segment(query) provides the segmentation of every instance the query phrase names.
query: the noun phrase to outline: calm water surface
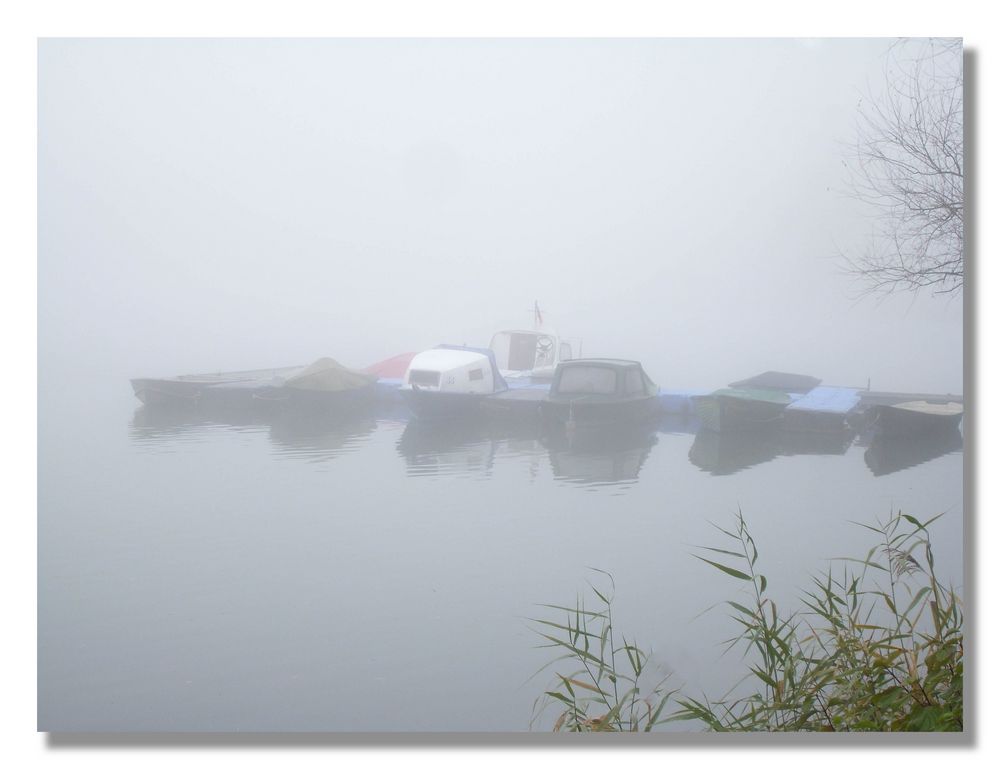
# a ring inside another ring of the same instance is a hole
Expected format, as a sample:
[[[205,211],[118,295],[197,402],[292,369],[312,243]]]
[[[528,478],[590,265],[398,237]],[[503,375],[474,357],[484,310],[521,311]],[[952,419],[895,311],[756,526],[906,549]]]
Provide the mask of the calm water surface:
[[[39,436],[39,727],[48,731],[220,731],[527,730],[534,700],[549,684],[548,673],[530,676],[553,655],[538,646],[526,618],[547,615],[537,604],[572,602],[601,568],[615,574],[617,627],[653,651],[653,662],[692,692],[722,695],[740,674],[739,654],[723,655],[721,643],[736,632],[717,602],[739,598],[740,586],[691,557],[697,544],[722,545],[712,522],[727,526],[740,507],[751,525],[773,597],[788,604],[831,557],[863,554],[875,542],[855,521],[873,523],[897,508],[923,519],[945,511],[934,532],[939,574],[960,587],[962,570],[962,438],[928,444],[697,435],[695,424],[675,419],[654,431],[567,441],[524,429],[409,424],[401,410],[337,419],[267,418],[144,410],[117,381],[90,394],[43,392]]]

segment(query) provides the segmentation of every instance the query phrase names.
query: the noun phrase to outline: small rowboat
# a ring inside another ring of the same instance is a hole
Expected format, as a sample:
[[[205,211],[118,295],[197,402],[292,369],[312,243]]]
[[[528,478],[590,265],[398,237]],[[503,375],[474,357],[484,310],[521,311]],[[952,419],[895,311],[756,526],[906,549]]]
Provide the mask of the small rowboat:
[[[948,432],[957,429],[963,417],[964,409],[962,404],[950,401],[944,402],[930,402],[926,400],[920,400],[888,405],[877,405],[869,408],[868,415],[876,434],[888,436],[914,436]]]

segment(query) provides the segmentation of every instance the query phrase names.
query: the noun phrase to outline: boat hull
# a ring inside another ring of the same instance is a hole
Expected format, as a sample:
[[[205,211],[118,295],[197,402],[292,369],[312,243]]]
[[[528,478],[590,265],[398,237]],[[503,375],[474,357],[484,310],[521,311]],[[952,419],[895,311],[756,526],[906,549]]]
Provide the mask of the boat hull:
[[[512,389],[487,397],[482,401],[481,406],[484,415],[494,421],[536,422],[540,419],[541,402],[547,397],[547,390],[528,388]]]
[[[651,422],[659,416],[659,404],[657,396],[646,396],[639,398],[604,400],[569,399],[546,398],[539,404],[542,420],[549,424],[584,426],[602,426],[640,424],[644,422]]]
[[[875,434],[888,437],[912,437],[950,433],[957,431],[963,417],[963,413],[951,414],[932,414],[886,405],[879,405],[869,408],[870,423],[874,426]]]
[[[284,377],[297,371],[302,367],[284,367],[279,368],[155,378],[138,378],[129,380],[135,395],[143,403],[150,406],[192,404],[196,403],[207,393],[215,388],[215,392],[223,393],[231,388],[233,397],[237,400],[247,395],[255,387],[272,386]]]
[[[419,389],[402,389],[402,396],[411,412],[416,418],[426,420],[442,420],[475,417],[481,415],[481,404],[486,396],[478,393],[464,393],[442,392]]]
[[[289,408],[310,411],[342,411],[374,402],[376,394],[375,381],[361,387],[334,391],[287,386],[272,370],[257,376],[227,379],[224,374],[213,378],[131,379],[134,393],[144,405],[152,407],[195,407],[207,410],[268,409]]]
[[[143,404],[151,406],[189,404],[196,403],[205,385],[197,382],[172,382],[168,380],[144,379],[132,379],[131,384],[135,395]]]
[[[786,407],[786,404],[713,395],[692,397],[696,413],[700,420],[702,428],[715,432],[761,429],[777,426]]]
[[[317,412],[336,411],[346,411],[374,403],[376,396],[376,383],[372,383],[360,388],[336,391],[309,390],[290,387],[265,388],[253,393],[255,405]]]

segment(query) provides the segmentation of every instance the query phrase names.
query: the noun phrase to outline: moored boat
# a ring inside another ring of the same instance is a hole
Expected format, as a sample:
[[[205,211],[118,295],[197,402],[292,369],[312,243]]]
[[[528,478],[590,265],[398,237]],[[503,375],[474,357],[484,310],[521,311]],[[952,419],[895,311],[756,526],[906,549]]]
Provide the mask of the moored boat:
[[[491,339],[490,346],[502,375],[507,379],[551,380],[559,364],[579,356],[574,356],[572,345],[551,331],[537,329],[532,331],[522,330],[505,330],[495,333]]]
[[[368,403],[374,399],[377,376],[344,366],[332,358],[324,357],[284,378],[280,385],[263,388],[254,393],[254,398],[261,403],[286,405],[295,408],[303,408],[313,410],[344,410]]]
[[[703,428],[716,432],[735,430],[759,429],[767,427],[776,427],[785,409],[793,401],[788,394],[776,390],[724,388],[707,395],[693,396],[692,401]]]
[[[964,408],[962,404],[950,401],[932,402],[925,400],[919,400],[887,405],[873,405],[866,412],[869,423],[874,429],[876,435],[899,437],[929,435],[957,430],[964,414]]]
[[[499,392],[484,399],[481,405],[483,414],[495,421],[537,421],[541,413],[541,404],[547,395],[549,388],[542,385],[531,385]]]
[[[645,372],[639,362],[616,359],[589,358],[563,362],[557,368],[549,392],[540,404],[541,415],[546,422],[570,426],[627,424],[652,420],[659,414],[658,389]]]
[[[242,388],[262,387],[280,385],[286,376],[302,370],[300,366],[230,372],[225,372],[156,378],[136,378],[129,381],[138,400],[149,406],[166,405],[193,404],[198,402],[206,391],[211,388],[227,385],[238,385]]]
[[[374,395],[376,376],[345,367],[331,358],[321,358],[310,365],[213,374],[191,375],[153,379],[132,379],[131,383],[135,394],[146,406],[194,406],[205,409],[234,409],[266,407],[276,404],[286,404],[298,407],[337,408],[371,400]]]
[[[419,418],[449,418],[478,415],[484,398],[507,389],[507,384],[497,367],[493,353],[487,349],[450,345],[442,345],[415,355],[408,366],[400,391],[413,414]]]

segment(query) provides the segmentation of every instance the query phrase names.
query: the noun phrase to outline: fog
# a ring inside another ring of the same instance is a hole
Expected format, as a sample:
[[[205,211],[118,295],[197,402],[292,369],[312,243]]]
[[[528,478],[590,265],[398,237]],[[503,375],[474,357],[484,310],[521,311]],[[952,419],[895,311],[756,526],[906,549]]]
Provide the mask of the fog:
[[[708,390],[768,369],[808,374],[829,384],[923,393],[962,391],[962,298],[925,295],[861,296],[838,254],[859,252],[871,239],[874,213],[844,192],[860,100],[882,88],[888,40],[45,40],[39,44],[39,602],[39,729],[50,731],[510,731],[527,729],[545,676],[528,680],[547,660],[526,620],[545,602],[571,602],[599,567],[615,576],[617,628],[652,649],[658,672],[673,670],[688,692],[724,693],[745,674],[739,655],[719,656],[732,622],[707,608],[739,595],[728,576],[690,557],[697,544],[720,545],[716,528],[744,510],[767,567],[769,598],[787,609],[831,557],[862,555],[872,546],[866,524],[893,510],[924,520],[945,512],[934,536],[937,573],[950,584],[962,582],[963,454],[958,430],[922,441],[883,441],[842,424],[824,435],[785,430],[711,431],[689,413],[662,415],[586,437],[575,428],[489,419],[411,420],[399,393],[308,409],[256,394],[216,409],[199,394],[164,408],[135,399],[128,378],[300,365],[327,355],[353,367],[444,343],[486,345],[499,329],[531,326],[536,300],[548,324],[592,355],[638,358],[661,388]]]
[[[862,247],[873,228],[869,210],[845,194],[844,145],[854,138],[859,99],[880,88],[887,40],[855,40],[43,40],[39,47],[39,303],[40,389],[86,375],[127,390],[127,377],[299,364],[326,355],[359,367],[396,353],[448,342],[485,345],[498,328],[530,325],[534,300],[561,334],[582,339],[584,354],[637,357],[662,387],[713,387],[769,368],[813,374],[829,383],[911,391],[962,392],[962,299],[903,295],[862,299],[836,254]]]

